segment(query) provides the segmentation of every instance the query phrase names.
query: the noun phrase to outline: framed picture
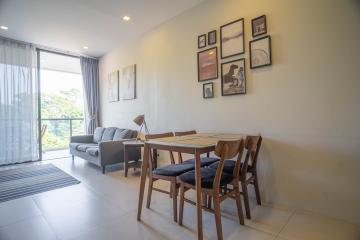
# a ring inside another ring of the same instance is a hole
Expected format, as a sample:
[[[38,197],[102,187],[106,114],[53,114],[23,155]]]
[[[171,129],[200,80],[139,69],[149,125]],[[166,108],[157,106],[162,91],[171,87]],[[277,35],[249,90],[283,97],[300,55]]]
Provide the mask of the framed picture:
[[[197,53],[198,73],[198,82],[210,80],[219,78],[218,77],[218,64],[217,51],[217,47],[213,47],[213,48],[208,49]]]
[[[266,16],[264,15],[261,16],[253,19],[252,20],[252,36],[254,37],[265,34],[267,33],[267,31]]]
[[[249,42],[250,54],[250,68],[252,69],[270,65],[272,64],[271,49],[271,40],[270,36],[266,36],[261,38],[260,38]]]
[[[239,59],[234,61],[226,62],[221,64],[221,84],[222,96],[234,95],[239,94],[246,94],[246,86],[245,65],[245,59]]]
[[[220,27],[221,51],[221,59],[237,55],[244,53],[244,19],[242,18],[227,24]]]
[[[198,37],[198,47],[199,49],[202,48],[206,47],[206,34],[204,34],[199,36]]]
[[[110,102],[114,102],[119,101],[119,71],[115,71],[108,74],[108,101]]]
[[[120,85],[120,91],[121,99],[126,100],[136,99],[136,65],[134,64],[129,66],[123,68],[122,71]]]
[[[216,44],[217,40],[217,34],[216,30],[214,30],[208,33],[208,45],[211,45]]]
[[[213,98],[214,96],[213,87],[213,83],[206,83],[204,84],[203,85],[203,98],[205,99],[209,98]]]

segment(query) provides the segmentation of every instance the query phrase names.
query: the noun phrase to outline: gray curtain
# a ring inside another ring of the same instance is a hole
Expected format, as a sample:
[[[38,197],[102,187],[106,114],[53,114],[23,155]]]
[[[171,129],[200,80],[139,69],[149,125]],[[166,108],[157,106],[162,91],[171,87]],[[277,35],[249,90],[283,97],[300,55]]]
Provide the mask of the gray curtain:
[[[98,61],[99,60],[85,57],[80,57],[80,59],[83,81],[86,103],[87,116],[86,120],[87,130],[87,134],[93,134],[95,129],[98,125],[99,105],[99,70]]]

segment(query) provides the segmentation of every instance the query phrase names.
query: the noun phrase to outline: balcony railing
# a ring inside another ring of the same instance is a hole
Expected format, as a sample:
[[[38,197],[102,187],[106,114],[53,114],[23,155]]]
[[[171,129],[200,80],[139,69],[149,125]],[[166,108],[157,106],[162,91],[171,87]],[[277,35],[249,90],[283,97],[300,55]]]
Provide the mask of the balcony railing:
[[[48,151],[64,149],[68,148],[69,142],[70,137],[74,135],[81,135],[85,133],[84,118],[42,118],[42,126],[46,126],[46,130],[42,138],[42,151]]]

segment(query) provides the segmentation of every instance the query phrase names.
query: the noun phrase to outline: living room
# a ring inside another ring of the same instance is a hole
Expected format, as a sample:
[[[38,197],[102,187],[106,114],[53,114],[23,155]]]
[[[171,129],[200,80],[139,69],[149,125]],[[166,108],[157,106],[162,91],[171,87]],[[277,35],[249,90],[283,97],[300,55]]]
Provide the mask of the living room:
[[[277,240],[360,239],[360,189],[357,185],[360,179],[360,135],[359,80],[360,4],[358,0],[311,1],[261,0],[182,0],[88,1],[0,0],[0,208],[0,239],[193,239],[272,239]]]

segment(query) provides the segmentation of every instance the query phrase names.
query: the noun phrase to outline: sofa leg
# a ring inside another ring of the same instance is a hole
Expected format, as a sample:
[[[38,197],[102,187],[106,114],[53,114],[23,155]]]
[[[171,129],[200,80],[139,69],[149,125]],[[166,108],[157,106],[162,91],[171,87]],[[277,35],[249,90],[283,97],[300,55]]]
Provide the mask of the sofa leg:
[[[74,155],[72,155],[72,161],[74,161]]]
[[[102,168],[102,174],[105,174],[106,168],[105,166],[100,167]]]

